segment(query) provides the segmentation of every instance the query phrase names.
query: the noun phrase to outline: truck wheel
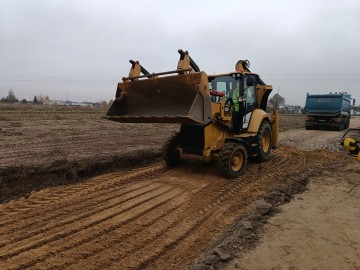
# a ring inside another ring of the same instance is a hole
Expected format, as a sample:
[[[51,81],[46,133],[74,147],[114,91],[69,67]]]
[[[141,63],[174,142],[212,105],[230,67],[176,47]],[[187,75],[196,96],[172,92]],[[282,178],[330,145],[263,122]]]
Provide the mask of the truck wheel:
[[[227,178],[231,179],[240,176],[246,167],[247,163],[247,151],[244,145],[234,142],[225,143],[219,153],[219,159],[218,163],[220,174]]]
[[[267,121],[263,121],[260,126],[258,132],[258,134],[256,138],[257,142],[257,155],[256,160],[260,162],[264,162],[268,160],[270,158],[272,145],[272,135],[270,125]]]
[[[181,153],[178,148],[180,144],[180,133],[176,133],[166,141],[163,145],[162,149],[162,153],[163,159],[168,167],[173,167],[177,165],[181,162]]]
[[[339,124],[338,129],[339,131],[343,131],[344,129],[344,122],[342,118]]]
[[[348,129],[350,125],[350,120],[348,117],[344,126],[344,129]]]

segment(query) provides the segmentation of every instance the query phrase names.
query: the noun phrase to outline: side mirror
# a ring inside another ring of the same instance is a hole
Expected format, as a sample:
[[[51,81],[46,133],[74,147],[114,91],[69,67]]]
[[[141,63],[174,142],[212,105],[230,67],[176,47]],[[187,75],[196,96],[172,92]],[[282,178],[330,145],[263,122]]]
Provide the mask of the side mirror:
[[[255,81],[253,77],[247,77],[247,78],[246,82],[247,86],[254,86],[255,85]]]

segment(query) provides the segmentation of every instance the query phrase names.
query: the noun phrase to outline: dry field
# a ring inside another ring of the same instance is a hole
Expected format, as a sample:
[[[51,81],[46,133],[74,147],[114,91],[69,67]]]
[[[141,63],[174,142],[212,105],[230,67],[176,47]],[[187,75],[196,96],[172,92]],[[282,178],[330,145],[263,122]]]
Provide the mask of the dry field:
[[[249,256],[267,236],[267,224],[273,223],[272,218],[281,217],[281,207],[294,204],[295,194],[305,191],[311,179],[327,179],[329,175],[336,176],[346,168],[353,176],[360,173],[358,164],[349,158],[336,144],[342,133],[333,131],[304,131],[303,116],[288,115],[280,117],[281,143],[267,164],[250,163],[244,175],[234,181],[225,180],[218,176],[215,164],[185,163],[175,169],[167,170],[160,159],[161,143],[180,127],[176,125],[146,124],[118,124],[100,118],[106,112],[98,110],[82,110],[30,109],[12,110],[8,108],[0,110],[0,210],[0,269],[7,269],[181,269],[216,269],[225,268],[261,269]],[[356,250],[360,241],[354,243],[347,253],[347,257],[352,266],[356,267]],[[289,269],[285,261],[270,266],[274,269]],[[348,214],[359,218],[358,208],[351,208]],[[294,255],[291,266],[298,267]],[[360,119],[354,119],[354,125],[360,126]],[[349,194],[359,194],[355,187]],[[282,227],[287,222],[281,221],[277,226]],[[341,246],[346,244],[346,240],[337,242]],[[316,193],[306,201],[311,202]]]

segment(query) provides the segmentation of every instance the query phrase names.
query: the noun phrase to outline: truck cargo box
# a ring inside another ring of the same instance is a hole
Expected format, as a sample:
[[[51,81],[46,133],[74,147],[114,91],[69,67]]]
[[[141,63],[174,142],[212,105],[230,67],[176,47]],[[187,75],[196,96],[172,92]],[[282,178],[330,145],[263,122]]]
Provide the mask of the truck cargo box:
[[[324,94],[309,94],[308,92],[304,110],[306,114],[305,123],[306,129],[317,129],[320,127],[333,128],[338,130],[342,130],[349,127],[350,121],[350,107],[351,95],[346,93]]]

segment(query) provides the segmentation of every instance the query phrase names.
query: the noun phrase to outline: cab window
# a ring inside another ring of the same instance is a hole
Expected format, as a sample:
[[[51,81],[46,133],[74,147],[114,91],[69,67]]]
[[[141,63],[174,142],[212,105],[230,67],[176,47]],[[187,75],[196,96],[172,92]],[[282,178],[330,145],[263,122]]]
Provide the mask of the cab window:
[[[255,105],[256,101],[256,87],[255,78],[252,78],[253,82],[254,80],[254,85],[252,85],[249,83],[251,85],[248,85],[248,81],[252,80],[249,78],[251,77],[245,77],[244,80],[244,95],[246,99],[247,104],[250,105]]]
[[[232,76],[220,76],[214,78],[210,81],[209,82],[209,87],[211,90],[215,90],[225,93],[223,94],[228,94],[228,93],[233,87],[235,80]]]

